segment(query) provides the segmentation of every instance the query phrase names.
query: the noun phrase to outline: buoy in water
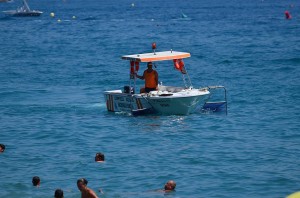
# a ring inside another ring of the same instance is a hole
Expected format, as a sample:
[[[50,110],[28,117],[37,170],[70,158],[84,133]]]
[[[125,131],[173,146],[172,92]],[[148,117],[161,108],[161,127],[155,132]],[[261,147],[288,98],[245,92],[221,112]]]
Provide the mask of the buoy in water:
[[[55,17],[55,15],[52,11],[50,14],[51,17]]]
[[[76,16],[73,16],[72,19],[76,19]]]
[[[291,19],[292,17],[288,11],[285,11],[285,15],[286,19]]]
[[[61,22],[61,20],[59,19],[56,21]]]
[[[136,5],[133,3],[130,5],[133,7]]]

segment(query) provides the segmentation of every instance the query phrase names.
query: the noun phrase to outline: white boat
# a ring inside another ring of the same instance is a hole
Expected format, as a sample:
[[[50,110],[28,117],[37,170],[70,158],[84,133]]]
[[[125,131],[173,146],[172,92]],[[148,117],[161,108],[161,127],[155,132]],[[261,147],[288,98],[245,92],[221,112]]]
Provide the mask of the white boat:
[[[23,0],[23,5],[19,8],[18,8],[15,10],[4,11],[3,10],[4,14],[17,17],[34,16],[40,16],[43,12],[36,10],[31,10],[29,7],[28,2],[27,4],[26,0]]]
[[[193,88],[192,84],[182,59],[190,57],[190,53],[186,52],[170,51],[155,52],[155,46],[152,53],[147,53],[128,55],[122,56],[122,59],[130,61],[129,68],[129,77],[130,75],[129,85],[124,86],[124,90],[113,90],[105,91],[104,94],[106,102],[107,110],[113,112],[128,112],[134,115],[158,113],[160,114],[173,115],[187,115],[192,113],[197,109],[202,109],[203,105],[208,109],[213,106],[207,102],[210,96],[210,87],[198,88]],[[146,93],[135,93],[136,87],[136,78],[135,74],[139,69],[139,63],[148,62],[156,63],[160,61],[171,61],[170,69],[173,69],[173,63],[175,68],[181,72],[185,86],[181,87],[172,86],[158,85],[157,90]],[[225,104],[227,110],[227,102],[223,101],[219,105],[215,103],[212,104],[219,107]]]

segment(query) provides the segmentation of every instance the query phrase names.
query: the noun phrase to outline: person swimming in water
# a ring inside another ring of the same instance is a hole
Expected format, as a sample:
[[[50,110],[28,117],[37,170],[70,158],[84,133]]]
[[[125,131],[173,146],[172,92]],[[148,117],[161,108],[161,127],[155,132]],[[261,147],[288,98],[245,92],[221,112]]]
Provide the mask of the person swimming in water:
[[[0,153],[3,153],[5,149],[5,145],[4,144],[0,144]]]
[[[166,181],[168,182],[165,184],[163,189],[156,190],[159,192],[166,192],[166,193],[175,191],[176,186],[176,182],[172,180],[168,180],[170,181]]]
[[[175,191],[176,185],[175,181],[171,180],[170,180],[165,184],[164,189],[164,191],[167,192]]]
[[[62,190],[60,189],[56,189],[54,196],[54,198],[64,198],[64,195]]]
[[[95,161],[98,162],[104,162],[105,161],[105,157],[103,153],[99,152],[97,154],[96,152]]]
[[[32,179],[32,182],[33,186],[39,187],[40,185],[40,178],[38,176],[34,176]]]
[[[78,179],[77,182],[77,186],[78,188],[81,192],[81,198],[98,198],[98,197],[95,192],[91,189],[87,187],[87,185],[88,181],[84,178],[80,178],[82,179]]]

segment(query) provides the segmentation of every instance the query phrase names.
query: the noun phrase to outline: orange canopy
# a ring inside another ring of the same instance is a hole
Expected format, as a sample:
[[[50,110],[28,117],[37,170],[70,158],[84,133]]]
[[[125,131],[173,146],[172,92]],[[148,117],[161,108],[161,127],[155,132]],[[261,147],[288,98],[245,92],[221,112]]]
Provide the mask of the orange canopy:
[[[131,60],[141,62],[150,62],[159,61],[170,60],[187,58],[191,56],[190,53],[185,52],[169,51],[165,51],[161,52],[157,52],[138,54],[130,55],[126,55],[122,56],[122,59],[127,60]]]

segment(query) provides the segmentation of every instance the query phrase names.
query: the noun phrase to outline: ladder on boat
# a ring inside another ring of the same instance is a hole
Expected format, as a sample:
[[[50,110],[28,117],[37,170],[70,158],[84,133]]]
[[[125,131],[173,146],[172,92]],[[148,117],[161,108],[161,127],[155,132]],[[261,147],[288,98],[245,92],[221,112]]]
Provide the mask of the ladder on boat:
[[[224,91],[224,100],[218,101],[209,101],[211,97],[211,94],[208,99],[204,104],[202,108],[202,109],[206,111],[219,112],[223,110],[225,106],[225,108],[226,116],[227,114],[227,91],[225,87],[223,86],[210,86],[206,87],[208,90],[217,89],[223,89]]]

